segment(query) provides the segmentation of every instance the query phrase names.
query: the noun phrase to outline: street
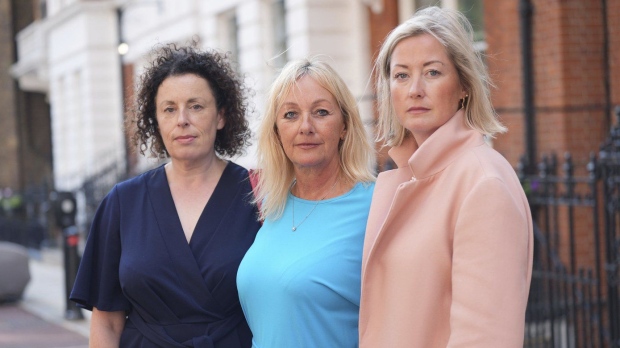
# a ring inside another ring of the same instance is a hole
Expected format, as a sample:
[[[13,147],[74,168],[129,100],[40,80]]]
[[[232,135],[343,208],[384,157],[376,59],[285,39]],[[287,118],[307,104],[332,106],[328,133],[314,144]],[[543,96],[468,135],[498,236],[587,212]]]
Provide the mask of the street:
[[[9,348],[77,348],[88,347],[88,339],[90,312],[82,310],[85,318],[81,320],[68,320],[64,318],[66,306],[64,283],[64,270],[62,266],[62,251],[54,249],[42,250],[39,260],[31,257],[30,262],[31,280],[27,287],[22,300],[14,303],[0,303],[0,347]]]

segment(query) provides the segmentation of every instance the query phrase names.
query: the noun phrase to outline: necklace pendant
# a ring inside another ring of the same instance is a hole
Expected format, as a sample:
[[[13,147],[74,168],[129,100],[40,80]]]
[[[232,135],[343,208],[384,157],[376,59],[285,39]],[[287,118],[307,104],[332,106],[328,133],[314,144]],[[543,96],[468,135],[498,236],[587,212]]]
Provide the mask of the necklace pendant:
[[[296,231],[297,228],[296,227],[292,227],[292,231]]]

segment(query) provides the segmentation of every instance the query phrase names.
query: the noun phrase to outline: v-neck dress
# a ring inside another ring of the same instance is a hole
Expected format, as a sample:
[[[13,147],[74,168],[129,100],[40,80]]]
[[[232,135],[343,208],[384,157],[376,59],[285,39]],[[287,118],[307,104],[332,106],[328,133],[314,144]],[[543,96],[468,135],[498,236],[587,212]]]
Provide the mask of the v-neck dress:
[[[233,163],[229,162],[202,213],[189,243],[186,239],[171,195],[164,165],[115,186],[102,202],[95,215],[72,293],[69,298],[90,311],[94,307],[103,311],[126,311],[127,319],[121,338],[121,347],[179,347],[246,348],[251,346],[251,334],[241,308],[236,287],[236,274],[241,260],[253,241],[260,226],[255,205],[250,203],[252,192],[247,170]]]

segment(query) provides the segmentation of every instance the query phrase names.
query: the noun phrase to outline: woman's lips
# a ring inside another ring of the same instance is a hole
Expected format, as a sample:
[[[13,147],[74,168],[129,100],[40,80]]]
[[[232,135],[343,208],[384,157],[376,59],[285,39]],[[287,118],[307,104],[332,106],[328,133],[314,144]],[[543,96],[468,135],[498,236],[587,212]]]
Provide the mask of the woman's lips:
[[[303,149],[309,149],[314,148],[318,146],[319,146],[319,144],[313,143],[301,143],[296,146],[299,147]]]
[[[430,109],[422,107],[412,107],[408,109],[407,112],[412,113],[423,113],[429,111]]]
[[[194,136],[188,135],[184,135],[186,136],[180,136],[175,138],[175,140],[181,143],[189,143],[193,141],[196,137]]]

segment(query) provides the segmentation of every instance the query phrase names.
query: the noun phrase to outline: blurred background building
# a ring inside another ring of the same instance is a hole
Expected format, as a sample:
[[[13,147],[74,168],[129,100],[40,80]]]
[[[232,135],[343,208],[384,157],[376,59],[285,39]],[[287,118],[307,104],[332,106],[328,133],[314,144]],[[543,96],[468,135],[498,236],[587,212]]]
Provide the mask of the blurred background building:
[[[58,1],[32,1],[39,15],[31,24],[17,32],[17,58],[11,70],[12,75],[18,82],[19,90],[43,92],[48,99],[51,112],[51,128],[54,165],[53,178],[56,189],[69,190],[81,185],[86,178],[112,163],[125,166],[130,175],[139,172],[153,164],[128,151],[122,130],[124,105],[130,102],[135,82],[149,58],[148,53],[156,46],[171,42],[183,45],[197,40],[202,47],[208,47],[231,53],[241,72],[247,76],[247,84],[255,90],[254,103],[257,112],[251,115],[254,124],[263,107],[265,92],[277,71],[290,59],[319,54],[324,55],[341,74],[359,99],[367,124],[372,125],[372,88],[368,81],[371,67],[371,53],[368,22],[368,10],[371,3],[357,0],[308,1],[258,0],[198,1],[194,0]],[[246,155],[235,160],[249,168],[254,165],[253,147]]]
[[[372,54],[369,30],[370,7],[380,10],[382,3],[375,0],[331,0],[295,1],[273,0],[97,0],[47,0],[3,1],[3,10],[11,30],[3,31],[5,46],[3,78],[11,88],[6,90],[8,113],[0,118],[8,127],[2,127],[12,148],[3,166],[8,169],[0,179],[0,187],[11,187],[14,192],[24,192],[45,183],[48,190],[77,192],[79,209],[78,221],[85,226],[101,198],[115,182],[155,166],[159,161],[140,156],[128,146],[123,129],[124,111],[132,101],[135,86],[153,48],[171,42],[182,45],[197,41],[201,47],[230,52],[246,82],[255,92],[253,99],[254,113],[249,115],[253,129],[263,108],[266,90],[279,69],[290,59],[320,54],[339,71],[358,99],[370,136],[373,123],[371,71]],[[251,147],[244,156],[234,159],[241,165],[253,168],[255,147]],[[48,156],[35,157],[40,151]]]
[[[537,269],[528,313],[530,321],[541,325],[528,326],[533,346],[556,347],[568,342],[593,342],[592,347],[620,347],[620,313],[618,286],[620,279],[619,187],[603,187],[603,177],[619,169],[605,169],[620,141],[615,109],[620,103],[620,0],[611,0],[0,0],[0,185],[4,211],[19,211],[24,217],[35,218],[46,230],[44,239],[54,239],[56,235],[48,220],[50,205],[47,193],[53,190],[74,192],[78,197],[78,220],[84,230],[100,199],[115,182],[155,166],[158,162],[137,155],[129,148],[123,130],[124,110],[132,101],[134,88],[154,46],[171,42],[183,45],[197,40],[200,46],[230,52],[252,90],[255,112],[250,116],[254,130],[264,108],[266,90],[281,67],[290,59],[320,54],[337,69],[357,98],[370,137],[374,134],[373,60],[387,33],[421,7],[436,5],[460,10],[473,22],[477,49],[483,54],[497,88],[492,90],[493,105],[509,131],[491,142],[510,162],[520,174],[537,222]],[[567,283],[553,285],[542,273],[555,271],[558,266]],[[243,166],[254,167],[254,146],[243,156],[234,160]],[[392,166],[381,148],[377,168],[382,171]],[[538,301],[558,293],[554,286],[570,289],[550,302]],[[579,270],[594,270],[592,277],[577,277]],[[586,304],[586,291],[598,295]],[[591,314],[575,309],[587,304]],[[554,308],[560,300],[569,307]]]
[[[154,165],[128,148],[123,131],[123,109],[131,102],[135,84],[154,47],[170,42],[183,45],[197,40],[200,45],[231,53],[250,87],[255,90],[253,124],[257,122],[263,109],[266,90],[277,72],[289,59],[322,54],[341,74],[359,101],[363,117],[371,135],[374,118],[372,72],[373,59],[385,35],[419,8],[434,5],[459,9],[473,22],[478,49],[483,53],[497,88],[492,91],[495,109],[511,130],[494,141],[494,147],[516,165],[521,155],[527,155],[532,169],[542,153],[571,151],[577,160],[585,163],[588,153],[597,148],[614,122],[612,108],[620,102],[619,32],[620,3],[615,0],[563,1],[511,0],[499,1],[469,0],[79,0],[1,0],[2,23],[0,61],[3,67],[1,99],[5,107],[0,118],[3,145],[0,187],[10,187],[16,191],[47,181],[59,190],[72,190],[112,164],[130,176]],[[254,167],[254,151],[252,147],[246,155],[235,160],[248,167]],[[379,158],[381,169],[385,158]]]

